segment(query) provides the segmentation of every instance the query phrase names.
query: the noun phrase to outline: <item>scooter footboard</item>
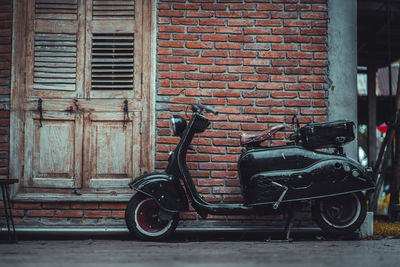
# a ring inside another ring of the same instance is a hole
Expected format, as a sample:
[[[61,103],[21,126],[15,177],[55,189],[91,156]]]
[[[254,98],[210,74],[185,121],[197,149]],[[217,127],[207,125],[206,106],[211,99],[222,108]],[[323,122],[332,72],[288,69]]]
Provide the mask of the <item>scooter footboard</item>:
[[[137,178],[129,184],[130,188],[131,188],[152,198],[159,204],[161,208],[167,211],[174,212],[181,212],[188,211],[188,201],[182,187],[179,182],[174,176],[162,173],[149,173],[141,176]]]
[[[306,168],[293,170],[288,170],[261,172],[252,176],[244,193],[246,204],[250,206],[271,203],[277,201],[283,190],[276,184],[287,186],[288,190],[282,202],[293,201],[317,198],[323,196],[342,194],[345,193],[373,189],[375,185],[372,181],[370,175],[351,161],[344,159],[342,160],[335,159],[331,160],[324,160],[316,163]]]

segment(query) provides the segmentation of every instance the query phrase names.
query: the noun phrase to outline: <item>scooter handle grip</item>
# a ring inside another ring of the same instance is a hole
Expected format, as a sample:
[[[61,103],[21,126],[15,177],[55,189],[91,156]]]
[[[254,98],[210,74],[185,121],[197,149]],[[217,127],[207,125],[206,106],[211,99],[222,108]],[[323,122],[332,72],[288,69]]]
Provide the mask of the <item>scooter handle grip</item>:
[[[219,114],[218,113],[218,111],[213,108],[199,103],[200,104],[197,104],[200,108],[205,110],[209,112],[214,114],[215,115]]]

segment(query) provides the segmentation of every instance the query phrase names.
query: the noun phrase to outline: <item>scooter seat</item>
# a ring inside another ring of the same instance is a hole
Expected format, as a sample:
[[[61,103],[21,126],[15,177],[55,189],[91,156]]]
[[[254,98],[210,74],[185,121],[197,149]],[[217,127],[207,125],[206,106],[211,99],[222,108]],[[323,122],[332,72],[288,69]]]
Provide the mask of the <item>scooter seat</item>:
[[[243,146],[248,146],[252,144],[258,144],[266,140],[271,139],[272,136],[277,132],[283,129],[284,129],[284,125],[278,125],[271,128],[256,134],[242,134],[240,137],[240,144]]]

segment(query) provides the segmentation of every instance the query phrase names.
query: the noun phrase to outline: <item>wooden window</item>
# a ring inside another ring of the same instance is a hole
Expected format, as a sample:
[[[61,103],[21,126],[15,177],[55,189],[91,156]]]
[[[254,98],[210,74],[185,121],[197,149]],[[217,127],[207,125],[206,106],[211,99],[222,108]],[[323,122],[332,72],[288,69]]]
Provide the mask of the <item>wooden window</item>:
[[[120,1],[90,0],[83,1],[71,0],[29,0],[23,3],[16,2],[16,16],[17,21],[15,39],[27,39],[26,44],[14,46],[14,55],[16,68],[14,73],[15,81],[11,103],[17,110],[11,114],[13,136],[11,150],[18,155],[12,160],[11,177],[21,178],[20,198],[42,195],[46,193],[49,198],[58,194],[75,199],[96,195],[117,196],[130,191],[126,184],[143,171],[152,169],[151,152],[154,140],[151,126],[153,118],[151,112],[150,75],[143,75],[144,63],[148,66],[151,52],[151,40],[143,35],[143,31],[151,31],[151,0]],[[27,36],[22,36],[23,29],[27,29]],[[143,23],[143,18],[147,18],[150,23]],[[23,81],[25,89],[18,86]],[[24,15],[17,15],[19,11]],[[20,124],[21,114],[23,119]]]

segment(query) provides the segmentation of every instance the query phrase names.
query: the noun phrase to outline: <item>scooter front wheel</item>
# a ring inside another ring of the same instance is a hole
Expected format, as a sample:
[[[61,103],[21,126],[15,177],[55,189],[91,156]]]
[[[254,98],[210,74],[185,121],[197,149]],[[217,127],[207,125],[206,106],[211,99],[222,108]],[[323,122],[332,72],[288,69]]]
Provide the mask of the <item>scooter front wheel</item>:
[[[365,199],[362,193],[358,192],[359,193],[354,193],[319,199],[315,201],[314,205],[312,207],[312,214],[315,221],[322,230],[329,236],[341,236],[352,233],[361,226],[366,216],[366,212],[367,208]]]
[[[174,232],[178,223],[178,213],[174,213],[163,211],[155,200],[141,193],[136,193],[130,200],[127,205],[125,212],[125,218],[126,224],[130,232],[136,237],[142,240],[152,241],[166,238]]]

